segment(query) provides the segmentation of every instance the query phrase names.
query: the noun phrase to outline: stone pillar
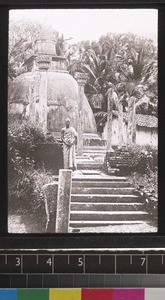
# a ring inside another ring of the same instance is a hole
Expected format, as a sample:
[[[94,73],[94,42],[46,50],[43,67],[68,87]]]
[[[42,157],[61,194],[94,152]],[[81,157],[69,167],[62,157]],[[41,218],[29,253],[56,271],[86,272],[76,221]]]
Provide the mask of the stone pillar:
[[[114,151],[112,148],[112,129],[113,113],[112,109],[113,107],[113,94],[114,90],[112,87],[108,89],[107,110],[107,134],[108,132],[107,139],[107,144],[106,151],[107,153],[111,152],[115,152]]]
[[[78,130],[78,135],[77,152],[78,156],[81,156],[83,153],[83,142],[84,124],[84,114],[83,103],[84,91],[84,87],[86,83],[87,79],[87,75],[84,73],[76,72],[74,76],[78,83],[78,101],[79,113]]]
[[[31,86],[29,86],[29,120],[30,124],[31,124],[35,125],[36,123],[36,106],[37,94],[36,85],[37,81],[37,77],[35,76],[34,80],[34,84]]]
[[[50,66],[51,61],[51,57],[46,55],[40,55],[37,57],[37,61],[40,72],[40,76],[39,91],[39,125],[43,132],[46,133],[47,131],[47,72]]]
[[[132,97],[129,98],[128,105],[128,117],[127,134],[127,144],[133,144],[131,143],[135,142],[136,138],[136,130],[135,113],[135,102],[136,98],[132,96]]]
[[[57,181],[53,181],[53,182],[46,184],[42,187],[44,198],[45,209],[46,215],[46,228],[47,232],[55,232],[56,212],[57,208],[57,199],[58,187],[58,183]]]
[[[56,219],[55,233],[68,233],[69,226],[70,212],[71,189],[72,179],[72,171],[70,170],[61,169],[60,168],[59,173],[58,193],[57,200]]]

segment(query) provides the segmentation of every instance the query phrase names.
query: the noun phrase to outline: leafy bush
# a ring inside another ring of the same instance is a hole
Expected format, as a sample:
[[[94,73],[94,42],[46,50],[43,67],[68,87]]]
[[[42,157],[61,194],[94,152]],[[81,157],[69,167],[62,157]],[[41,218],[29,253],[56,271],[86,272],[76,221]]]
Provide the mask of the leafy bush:
[[[37,128],[35,128],[29,125],[29,123],[18,124],[16,121],[15,123],[11,124],[8,129],[8,163],[9,177],[11,173],[11,176],[18,174],[23,174],[25,171],[25,169],[34,167],[35,161],[35,151],[37,146],[39,142],[41,142],[45,141],[45,137],[41,130]]]
[[[16,122],[9,126],[8,133],[8,196],[9,212],[14,214],[18,212],[18,210],[20,214],[27,213],[30,217],[30,214],[34,220],[36,215],[41,224],[45,221],[45,209],[44,198],[42,193],[42,189],[43,185],[51,181],[52,181],[52,175],[47,172],[44,168],[37,169],[38,163],[38,158],[36,154],[36,150],[38,149],[40,144],[46,143],[46,138],[42,132],[37,128],[32,127],[27,123],[19,124]]]
[[[52,175],[47,173],[44,169],[36,170],[30,169],[32,170],[26,170],[23,175],[18,177],[13,181],[13,185],[9,184],[8,195],[9,213],[14,214],[18,213],[22,215],[26,214],[32,222],[40,224],[41,228],[44,228],[46,221],[46,215],[43,191],[42,189],[43,185],[52,181]]]
[[[147,174],[151,172],[149,171],[157,171],[158,159],[158,149],[150,146],[143,146],[135,145],[128,148],[131,158],[130,159],[129,165],[128,167],[131,171],[135,171],[141,174]]]
[[[134,172],[129,176],[127,178],[130,183],[131,183],[138,191],[140,187],[144,188],[144,191],[151,194],[157,198],[158,196],[158,176],[157,172],[150,171],[149,174],[143,174],[143,175],[136,172]]]

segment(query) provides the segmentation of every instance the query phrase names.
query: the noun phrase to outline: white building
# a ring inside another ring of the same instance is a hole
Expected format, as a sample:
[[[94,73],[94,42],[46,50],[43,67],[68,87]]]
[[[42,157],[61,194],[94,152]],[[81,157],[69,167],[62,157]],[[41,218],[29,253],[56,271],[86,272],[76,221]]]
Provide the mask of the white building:
[[[148,115],[136,114],[135,118],[136,122],[136,144],[141,145],[149,145],[154,146],[156,147],[158,143],[158,135],[157,131],[158,123],[158,118],[154,116]],[[113,111],[113,115],[112,134],[112,145],[117,145],[119,144],[119,140],[118,127],[119,129],[118,122],[118,113],[117,111]],[[127,113],[123,113],[123,138],[124,144],[126,144],[127,138],[127,129],[128,115]],[[103,130],[102,137],[103,139],[107,140],[107,134],[108,136],[107,129],[107,122],[106,122]]]

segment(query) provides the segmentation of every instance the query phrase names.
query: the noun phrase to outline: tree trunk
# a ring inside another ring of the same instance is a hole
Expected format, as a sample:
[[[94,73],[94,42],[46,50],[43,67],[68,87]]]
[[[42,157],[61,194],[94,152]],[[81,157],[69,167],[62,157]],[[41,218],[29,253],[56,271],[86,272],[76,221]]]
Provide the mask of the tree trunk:
[[[128,107],[128,118],[127,135],[127,144],[131,144],[134,142],[132,141],[136,139],[136,131],[135,114],[135,99],[137,98],[133,97],[131,97],[129,98]]]
[[[107,145],[106,152],[113,152],[112,145],[112,126],[113,114],[112,110],[113,106],[113,89],[111,88],[110,87],[108,91],[108,95],[107,112],[107,130],[108,134],[107,139]]]

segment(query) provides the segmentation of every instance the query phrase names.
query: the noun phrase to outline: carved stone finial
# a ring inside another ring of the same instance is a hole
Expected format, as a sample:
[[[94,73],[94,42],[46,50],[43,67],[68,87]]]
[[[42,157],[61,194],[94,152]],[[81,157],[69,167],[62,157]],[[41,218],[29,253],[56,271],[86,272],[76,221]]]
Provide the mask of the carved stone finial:
[[[74,77],[77,81],[80,86],[85,86],[85,85],[87,81],[87,74],[86,73],[76,72],[75,71]]]
[[[52,60],[51,56],[45,55],[39,55],[36,59],[36,61],[38,65],[39,70],[42,71],[47,71],[49,68]]]
[[[35,53],[41,53],[53,55],[57,55],[56,54],[55,37],[53,32],[50,27],[44,26],[41,29],[39,34],[36,40],[35,49]]]

